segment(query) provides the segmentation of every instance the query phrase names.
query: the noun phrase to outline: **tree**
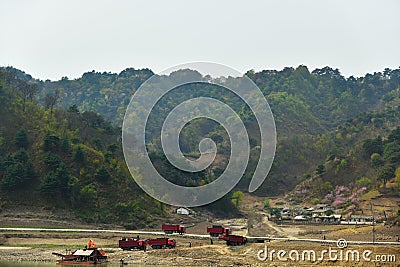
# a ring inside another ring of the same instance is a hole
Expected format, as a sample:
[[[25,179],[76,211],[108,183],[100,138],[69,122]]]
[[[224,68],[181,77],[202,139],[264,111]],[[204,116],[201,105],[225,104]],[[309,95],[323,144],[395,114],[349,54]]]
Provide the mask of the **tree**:
[[[5,168],[5,172],[2,180],[1,181],[1,185],[3,189],[8,190],[14,190],[19,188],[27,179],[26,172],[23,165],[22,164],[17,162],[17,163],[11,165]]]
[[[383,145],[381,136],[376,137],[378,138],[372,139],[366,139],[363,144],[363,149],[368,156],[369,156],[374,153],[382,154],[383,152]]]
[[[20,150],[13,154],[14,155],[9,155],[3,160],[2,167],[4,171],[3,178],[1,181],[1,185],[3,189],[10,190],[15,190],[27,186],[29,183],[35,176],[33,165],[29,158],[28,153],[24,149],[20,149]]]
[[[53,171],[54,171],[59,167],[62,162],[61,158],[58,155],[51,152],[48,152],[44,158],[44,162],[48,170]]]
[[[44,98],[44,104],[46,108],[50,110],[50,118],[52,118],[53,110],[56,105],[60,100],[60,89],[59,91],[58,89],[53,92],[55,93],[47,93]]]
[[[68,137],[66,136],[62,136],[60,142],[60,148],[63,153],[69,153],[70,151],[70,142]]]
[[[28,83],[24,81],[19,81],[18,88],[23,101],[23,110],[25,113],[26,103],[28,101],[33,101],[34,96],[38,93],[39,89],[38,85],[35,83]]]
[[[265,209],[269,209],[271,207],[270,204],[270,199],[269,198],[265,198],[264,203],[264,207]]]
[[[40,192],[49,198],[53,198],[56,194],[57,193],[59,188],[58,187],[59,183],[57,175],[55,172],[51,172],[46,175],[40,188]]]
[[[388,137],[388,140],[386,141],[391,142],[400,141],[400,127],[398,127],[390,133]]]
[[[281,210],[278,208],[271,208],[270,207],[269,212],[271,215],[272,216],[278,219],[281,218]]]
[[[319,198],[323,198],[325,195],[333,190],[333,186],[332,185],[329,181],[323,182],[322,178],[321,177],[317,177],[312,183],[313,192],[315,192],[316,196]]]
[[[335,212],[332,210],[327,210],[325,213],[326,216],[330,216]]]
[[[1,96],[4,92],[4,86],[1,80],[0,81],[0,94]]]
[[[363,177],[358,179],[357,178],[356,182],[355,182],[358,187],[364,187],[368,188],[370,187],[372,183],[371,179],[366,177]]]
[[[14,138],[14,144],[19,148],[27,148],[29,146],[29,142],[26,130],[24,129],[20,129],[16,134]]]
[[[47,132],[44,136],[43,142],[43,149],[44,151],[48,151],[57,152],[59,148],[60,144],[60,139],[58,136],[51,134]]]
[[[64,197],[66,193],[68,188],[68,184],[70,180],[70,176],[68,172],[67,168],[65,164],[61,162],[58,166],[54,171],[50,171],[45,177],[40,188],[40,192],[46,196],[48,198],[56,199],[56,196],[60,195],[56,193],[61,193]]]
[[[393,142],[389,142],[385,143],[384,148],[384,158],[386,161],[391,163],[394,164],[400,163],[400,141],[391,141]]]
[[[85,159],[85,155],[83,151],[81,146],[78,146],[75,151],[74,156],[73,154],[73,159],[76,163],[81,164],[83,163]]]
[[[10,89],[11,87],[10,93],[11,95],[14,94],[16,88],[18,83],[17,75],[16,75],[15,71],[1,71],[1,77],[0,75],[1,80],[3,80],[5,85],[7,85]]]
[[[398,188],[400,188],[400,167],[398,167],[395,172],[395,183],[396,183]]]
[[[234,204],[236,207],[240,207],[239,206],[243,199],[243,195],[244,195],[242,191],[238,191],[234,192],[231,199],[234,200]]]
[[[111,176],[109,172],[105,166],[101,166],[96,172],[94,176],[96,180],[102,183],[106,183],[110,178]]]
[[[373,153],[371,156],[371,165],[373,168],[377,168],[383,165],[384,164],[384,160],[383,160],[381,155],[377,153]]]
[[[2,146],[4,141],[4,136],[3,138],[1,131],[0,134],[0,148]]]
[[[72,105],[68,107],[68,112],[78,114],[80,113],[78,108],[76,104]]]
[[[107,147],[107,151],[109,151],[113,157],[114,155],[115,157],[116,152],[118,149],[118,145],[114,143],[112,144]]]
[[[96,137],[92,139],[93,147],[94,145],[95,149],[100,150],[102,150],[102,143],[100,138]]]
[[[97,189],[95,185],[94,184],[90,184],[85,186],[80,190],[81,203],[86,203],[82,206],[94,208],[93,207],[97,198]]]
[[[388,181],[394,177],[394,174],[395,170],[393,166],[386,166],[380,171],[378,175],[378,179],[382,181],[383,183],[383,188],[386,188],[386,185],[387,181]]]
[[[321,164],[317,166],[316,173],[318,175],[323,175],[321,174],[325,173],[325,166],[322,164]]]

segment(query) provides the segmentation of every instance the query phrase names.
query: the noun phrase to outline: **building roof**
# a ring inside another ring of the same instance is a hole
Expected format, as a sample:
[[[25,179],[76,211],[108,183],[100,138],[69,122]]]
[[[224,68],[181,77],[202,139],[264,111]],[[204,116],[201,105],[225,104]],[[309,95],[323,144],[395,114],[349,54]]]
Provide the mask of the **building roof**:
[[[80,249],[76,250],[73,254],[73,255],[78,256],[91,256],[89,255],[93,254],[94,250],[85,250]]]
[[[325,215],[321,215],[313,214],[313,218],[326,218],[331,219],[329,218],[341,219],[342,215],[338,214]]]

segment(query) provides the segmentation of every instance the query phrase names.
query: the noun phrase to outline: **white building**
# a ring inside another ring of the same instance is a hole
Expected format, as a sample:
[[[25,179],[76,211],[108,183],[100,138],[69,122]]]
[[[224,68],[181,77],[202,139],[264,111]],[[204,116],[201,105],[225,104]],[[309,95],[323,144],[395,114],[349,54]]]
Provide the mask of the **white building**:
[[[178,208],[176,212],[178,213],[176,214],[185,215],[189,215],[190,213],[188,209],[181,207],[182,208]]]

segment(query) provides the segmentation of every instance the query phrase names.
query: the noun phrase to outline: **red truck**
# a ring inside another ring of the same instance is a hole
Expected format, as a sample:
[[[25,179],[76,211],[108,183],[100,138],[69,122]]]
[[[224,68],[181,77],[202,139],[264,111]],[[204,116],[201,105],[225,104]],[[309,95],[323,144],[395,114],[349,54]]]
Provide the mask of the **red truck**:
[[[167,234],[171,234],[175,232],[176,232],[180,234],[186,233],[186,228],[184,226],[180,225],[164,224],[162,224],[162,230]]]
[[[146,250],[146,248],[147,244],[145,240],[136,239],[132,238],[121,238],[123,239],[119,240],[119,247],[123,249],[124,250],[131,250],[133,249]]]
[[[175,239],[167,238],[156,238],[154,239],[150,239],[146,240],[146,243],[154,249],[159,249],[167,247],[168,248],[175,248],[176,246],[176,241]]]
[[[230,228],[226,228],[222,226],[218,225],[214,225],[211,227],[207,227],[207,233],[208,233],[213,237],[218,237],[220,235],[230,235],[232,232]]]
[[[235,235],[220,235],[219,238],[225,240],[227,245],[230,246],[244,245],[247,241],[246,237]]]

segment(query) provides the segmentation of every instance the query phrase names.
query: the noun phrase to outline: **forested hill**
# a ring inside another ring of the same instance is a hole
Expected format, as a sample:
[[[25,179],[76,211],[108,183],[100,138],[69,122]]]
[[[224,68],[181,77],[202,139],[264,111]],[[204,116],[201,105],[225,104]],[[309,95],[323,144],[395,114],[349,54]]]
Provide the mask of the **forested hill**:
[[[327,67],[310,72],[306,66],[300,66],[296,68],[286,68],[281,71],[269,70],[258,72],[250,71],[246,73],[260,88],[268,99],[271,106],[280,131],[280,135],[285,135],[298,130],[302,132],[320,133],[333,128],[358,114],[382,108],[388,93],[398,88],[400,80],[400,69],[388,69],[361,77],[343,77],[339,70]],[[84,73],[81,78],[69,80],[66,76],[59,81],[39,81],[39,98],[43,98],[47,93],[59,90],[61,97],[60,105],[67,108],[72,105],[76,105],[80,111],[93,111],[101,114],[116,125],[120,127],[127,104],[135,90],[154,73],[148,69],[137,70],[132,68],[128,68],[118,74],[105,72],[101,73],[95,71]],[[19,76],[28,79],[33,78],[20,72]]]
[[[285,121],[290,123],[285,127],[290,133],[291,127],[291,117],[284,113],[290,112],[290,107],[282,107],[292,103],[292,107],[297,103],[317,118],[321,125],[328,129],[332,129],[342,123],[362,113],[383,108],[385,103],[391,95],[391,92],[398,89],[400,81],[400,69],[392,70],[386,68],[383,72],[379,72],[372,74],[367,74],[363,77],[356,78],[352,76],[347,78],[343,77],[338,69],[333,69],[329,67],[314,70],[310,73],[306,66],[300,66],[295,69],[291,68],[286,68],[281,71],[264,71],[256,73],[250,71],[246,74],[263,90],[265,96],[267,96],[274,112],[278,124],[283,122],[283,115]],[[292,111],[296,111],[295,107]]]
[[[29,83],[16,77],[13,72],[0,70],[0,209],[21,205],[42,207],[48,209],[64,209],[73,210],[79,218],[91,223],[115,223],[129,227],[149,227],[153,223],[158,224],[157,218],[163,215],[163,205],[145,194],[134,182],[127,170],[121,151],[120,136],[120,129],[113,126],[99,115],[91,111],[79,112],[76,106],[61,110],[54,108],[56,98],[48,96],[45,101],[51,104],[47,109],[38,106],[34,101],[34,97],[38,90],[37,83]]]
[[[311,71],[305,66],[294,68],[286,68],[280,71],[268,70],[258,72],[248,71],[247,75],[257,84],[267,99],[273,112],[277,126],[278,140],[276,156],[270,175],[257,193],[261,195],[286,193],[299,185],[308,187],[313,192],[308,195],[323,198],[325,191],[317,186],[329,181],[330,186],[354,183],[362,178],[369,178],[371,187],[379,187],[383,182],[395,177],[395,171],[399,166],[396,129],[400,124],[400,68],[393,70],[388,69],[361,77],[343,77],[339,70],[328,67]],[[15,77],[38,86],[35,95],[15,86],[10,88],[20,95],[16,103],[21,106],[20,116],[24,119],[24,106],[36,100],[45,109],[36,108],[45,114],[54,120],[54,127],[61,121],[74,121],[74,117],[54,119],[57,114],[74,114],[79,117],[72,131],[80,134],[79,141],[72,147],[76,148],[87,143],[97,151],[96,147],[103,137],[97,137],[97,130],[103,134],[108,131],[95,123],[94,130],[87,126],[97,120],[111,129],[120,126],[126,108],[132,95],[141,84],[154,73],[148,69],[137,70],[130,68],[118,74],[91,72],[85,73],[81,78],[70,80],[66,77],[58,81],[42,81],[34,79],[29,75],[12,68],[4,68],[5,84],[12,84]],[[216,140],[219,153],[218,161],[207,170],[194,175],[181,174],[170,165],[160,151],[160,141],[156,134],[165,113],[177,104],[191,97],[198,96],[208,96],[218,98],[234,108],[244,121],[249,132],[252,149],[251,162],[238,188],[245,191],[258,158],[255,148],[260,145],[256,123],[248,108],[225,92],[211,86],[200,89],[194,85],[186,88],[180,88],[175,95],[166,97],[155,110],[149,127],[148,146],[153,160],[159,171],[170,174],[174,183],[189,185],[197,185],[207,183],[216,178],[223,170],[229,150],[226,133],[217,125],[207,120],[198,120],[185,127],[181,134],[183,152],[190,156],[198,157],[198,141],[204,137],[210,137]],[[203,79],[200,74],[189,70],[181,70],[172,74],[176,76],[196,75]],[[367,149],[372,139],[379,143],[374,149]],[[108,148],[112,143],[102,144],[102,152],[105,156]],[[13,126],[13,132],[8,135],[10,141],[20,127]],[[111,137],[118,146],[120,131]],[[88,179],[97,172],[94,167],[87,175]],[[59,130],[57,137],[62,138],[64,130]],[[105,165],[115,172],[114,165]],[[53,110],[61,109],[50,116]],[[389,144],[389,137],[395,140]],[[9,148],[1,147],[5,152]],[[371,160],[372,155],[374,160],[372,165]],[[101,114],[105,119],[96,115]],[[113,126],[106,122],[111,121]]]

